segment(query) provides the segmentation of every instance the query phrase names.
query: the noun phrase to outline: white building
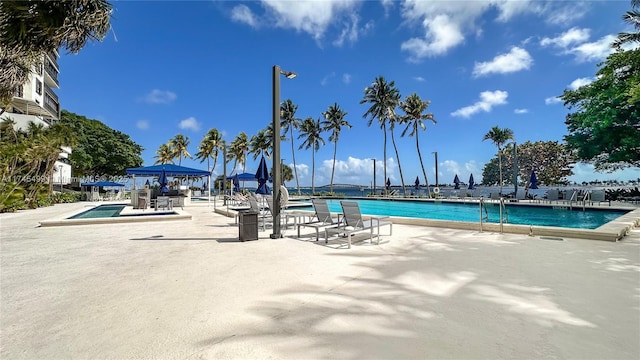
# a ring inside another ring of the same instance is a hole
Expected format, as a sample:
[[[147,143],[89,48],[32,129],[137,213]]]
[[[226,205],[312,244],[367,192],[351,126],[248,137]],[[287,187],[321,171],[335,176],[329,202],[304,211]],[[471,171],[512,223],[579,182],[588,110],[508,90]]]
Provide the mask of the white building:
[[[29,123],[43,124],[46,128],[60,119],[60,104],[54,89],[60,88],[58,79],[59,71],[57,60],[59,56],[57,52],[44,55],[41,64],[34,69],[26,83],[18,87],[12,100],[10,110],[0,115],[1,119],[11,119],[16,123],[15,128],[26,130]],[[72,151],[70,147],[62,147],[59,159],[55,165],[53,176],[53,185],[67,184],[71,183],[71,167],[67,160]]]

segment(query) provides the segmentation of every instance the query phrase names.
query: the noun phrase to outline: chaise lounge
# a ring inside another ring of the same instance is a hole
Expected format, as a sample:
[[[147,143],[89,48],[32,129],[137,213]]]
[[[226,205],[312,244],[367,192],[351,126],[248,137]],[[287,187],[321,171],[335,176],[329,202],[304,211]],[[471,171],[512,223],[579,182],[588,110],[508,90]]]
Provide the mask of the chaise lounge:
[[[371,217],[370,220],[363,220],[358,203],[353,201],[341,201],[341,205],[343,210],[343,222],[337,225],[325,228],[325,243],[328,243],[329,232],[340,235],[344,234],[347,238],[349,249],[351,246],[351,242],[352,234],[369,230],[370,234],[370,242],[372,242],[374,231],[373,233],[374,228],[377,229],[377,244],[379,244],[381,226],[389,225],[390,229],[390,235],[392,235],[392,222],[382,220],[389,218],[388,216],[375,217]]]

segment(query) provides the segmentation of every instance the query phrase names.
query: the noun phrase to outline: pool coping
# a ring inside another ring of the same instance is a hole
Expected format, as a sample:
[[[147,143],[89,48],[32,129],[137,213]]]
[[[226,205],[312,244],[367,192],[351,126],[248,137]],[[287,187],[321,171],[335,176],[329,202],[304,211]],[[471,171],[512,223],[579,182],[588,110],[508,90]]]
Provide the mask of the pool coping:
[[[39,221],[40,227],[66,226],[104,224],[123,223],[154,222],[172,220],[192,220],[192,215],[181,209],[175,208],[169,211],[162,211],[156,212],[152,209],[140,210],[129,209],[131,203],[113,202],[107,202],[105,203],[95,203],[88,205],[80,211],[68,212],[55,217]],[[68,219],[70,217],[97,207],[101,205],[123,205],[127,206],[123,210],[125,216],[119,217],[97,218],[88,218]],[[154,214],[153,216],[138,216],[150,212]]]

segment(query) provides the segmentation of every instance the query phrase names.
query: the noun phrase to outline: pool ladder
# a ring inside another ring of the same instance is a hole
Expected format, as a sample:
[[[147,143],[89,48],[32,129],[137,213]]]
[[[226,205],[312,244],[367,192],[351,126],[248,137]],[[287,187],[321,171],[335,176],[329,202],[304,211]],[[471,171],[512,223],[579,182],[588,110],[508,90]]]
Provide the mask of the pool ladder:
[[[504,200],[501,196],[499,206],[500,206],[499,210],[500,228],[500,233],[503,233],[503,225],[505,222],[508,223],[508,211],[505,204]],[[479,205],[480,209],[479,213],[480,215],[479,224],[481,233],[483,230],[483,221],[488,223],[488,217],[489,217],[488,213],[487,208],[484,203],[484,198],[480,198]],[[484,211],[484,217],[483,214],[483,209]]]

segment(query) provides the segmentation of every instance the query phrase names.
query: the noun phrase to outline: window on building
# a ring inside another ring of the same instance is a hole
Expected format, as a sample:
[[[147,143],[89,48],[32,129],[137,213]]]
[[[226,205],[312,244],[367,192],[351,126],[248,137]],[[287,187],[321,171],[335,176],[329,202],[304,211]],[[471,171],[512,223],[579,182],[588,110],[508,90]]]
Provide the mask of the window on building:
[[[36,80],[36,92],[38,95],[42,95],[42,82],[40,80]]]

